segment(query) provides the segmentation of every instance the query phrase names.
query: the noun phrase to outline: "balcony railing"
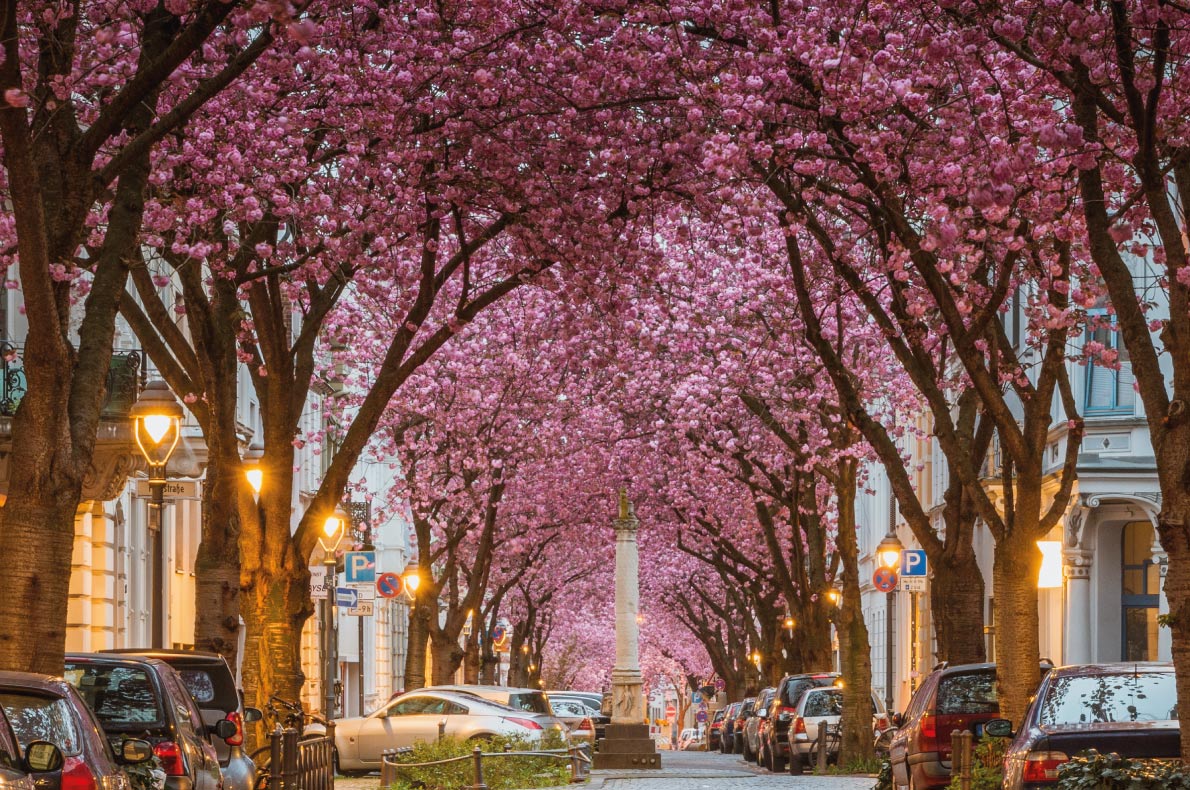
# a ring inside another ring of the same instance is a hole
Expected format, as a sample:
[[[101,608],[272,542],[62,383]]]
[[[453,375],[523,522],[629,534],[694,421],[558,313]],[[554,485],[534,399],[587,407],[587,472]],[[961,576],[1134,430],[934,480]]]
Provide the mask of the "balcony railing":
[[[121,350],[113,352],[106,381],[106,391],[102,405],[101,418],[108,420],[126,419],[145,382],[147,371],[146,359],[143,350]],[[20,355],[22,347],[0,340],[0,416],[12,417],[27,391],[27,382]]]

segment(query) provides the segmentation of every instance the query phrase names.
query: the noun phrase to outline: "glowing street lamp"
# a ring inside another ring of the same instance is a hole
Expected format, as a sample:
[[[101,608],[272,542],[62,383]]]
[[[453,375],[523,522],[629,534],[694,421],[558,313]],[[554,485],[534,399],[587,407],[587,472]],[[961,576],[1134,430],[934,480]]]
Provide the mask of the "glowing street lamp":
[[[408,593],[411,599],[415,597],[421,581],[419,565],[415,562],[409,562],[402,574],[403,587]]]
[[[894,614],[895,590],[890,590],[886,595],[886,676],[885,680],[886,704],[888,710],[893,710],[894,654],[894,637],[895,619]],[[880,566],[888,570],[895,570],[900,562],[901,553],[904,547],[890,526],[890,530],[877,547],[876,554]]]
[[[879,563],[881,567],[892,570],[896,568],[900,563],[901,553],[905,548],[894,532],[890,530],[882,540],[878,546],[876,552]]]
[[[792,632],[795,626],[795,621],[791,613],[787,612],[783,620],[782,624],[785,629]]]
[[[325,518],[318,540],[324,553],[323,560],[325,568],[327,597],[324,603],[322,628],[324,643],[322,677],[324,714],[328,720],[333,719],[336,698],[335,689],[335,678],[338,661],[337,652],[337,640],[334,630],[334,609],[337,603],[336,551],[345,534],[347,525],[347,517],[342,511],[337,510]]]
[[[253,464],[245,467],[245,476],[250,486],[253,490],[256,496],[260,495],[264,480],[263,468],[257,464]]]

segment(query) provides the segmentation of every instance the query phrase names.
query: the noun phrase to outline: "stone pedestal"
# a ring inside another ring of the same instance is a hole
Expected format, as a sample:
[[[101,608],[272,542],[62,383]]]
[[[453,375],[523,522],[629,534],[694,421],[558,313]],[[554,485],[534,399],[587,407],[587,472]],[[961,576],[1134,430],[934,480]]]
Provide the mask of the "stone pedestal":
[[[655,743],[649,734],[638,651],[639,565],[636,535],[639,524],[626,492],[621,490],[618,517],[613,523],[616,536],[615,610],[616,616],[616,663],[612,673],[612,700],[611,721],[593,762],[596,769],[660,769],[660,757],[657,753]]]

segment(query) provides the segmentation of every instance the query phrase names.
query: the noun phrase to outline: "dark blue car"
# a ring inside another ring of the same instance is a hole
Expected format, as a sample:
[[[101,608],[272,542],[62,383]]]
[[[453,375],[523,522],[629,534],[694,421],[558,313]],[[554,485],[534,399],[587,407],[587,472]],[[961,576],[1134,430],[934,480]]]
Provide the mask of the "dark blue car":
[[[1057,786],[1059,767],[1076,755],[1090,749],[1134,759],[1170,760],[1180,757],[1180,737],[1174,669],[1171,663],[1127,663],[1070,666],[1053,669],[1044,679],[1008,751],[1005,766],[1004,790],[1035,790]],[[983,730],[990,735],[1011,735],[1011,724],[1002,718],[987,722]]]

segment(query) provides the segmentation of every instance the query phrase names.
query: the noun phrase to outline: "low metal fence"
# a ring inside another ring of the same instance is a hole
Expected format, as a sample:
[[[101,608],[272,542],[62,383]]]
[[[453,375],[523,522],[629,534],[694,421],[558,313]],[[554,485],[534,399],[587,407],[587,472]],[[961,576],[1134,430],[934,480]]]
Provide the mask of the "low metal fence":
[[[499,752],[485,752],[477,745],[470,755],[420,763],[399,762],[398,757],[412,752],[411,747],[387,751],[382,755],[380,787],[386,788],[395,784],[401,772],[472,761],[473,783],[461,790],[489,790],[484,777],[484,760],[526,758],[544,758],[569,761],[572,783],[584,783],[589,776],[592,759],[585,747],[571,745],[567,748],[530,751],[512,751],[510,746]]]
[[[269,736],[270,742],[269,762],[265,770],[265,778],[268,790],[334,790],[335,763],[334,726],[332,722],[324,735],[302,737],[296,728],[283,729],[279,724]]]

